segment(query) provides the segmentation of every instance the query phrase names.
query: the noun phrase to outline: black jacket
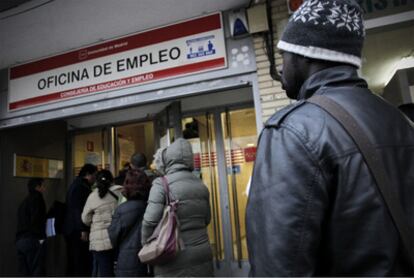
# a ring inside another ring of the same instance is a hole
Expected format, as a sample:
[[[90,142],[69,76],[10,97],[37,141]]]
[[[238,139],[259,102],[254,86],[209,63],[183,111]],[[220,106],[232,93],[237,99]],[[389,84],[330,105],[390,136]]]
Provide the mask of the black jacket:
[[[147,270],[147,266],[141,263],[137,255],[142,246],[141,241],[141,223],[146,207],[146,201],[138,200],[128,200],[127,202],[123,203],[115,210],[111,224],[108,229],[109,235],[113,248],[117,250],[117,266],[115,272],[117,276],[136,276],[134,277],[146,276]]]
[[[414,126],[396,109],[366,89],[366,82],[359,78],[355,69],[350,66],[340,66],[318,72],[310,77],[301,88],[298,102],[275,114],[266,124],[260,137],[247,209],[247,237],[252,276],[325,276],[345,276],[352,275],[363,276],[412,275],[400,238],[382,199],[376,191],[376,186],[355,144],[339,123],[323,110],[315,105],[304,101],[314,94],[324,95],[337,101],[356,118],[382,157],[393,186],[400,196],[408,223],[414,229]]]
[[[18,220],[16,236],[16,240],[23,238],[29,238],[42,239],[46,238],[45,230],[46,228],[46,207],[45,202],[41,193],[37,191],[34,191],[27,196],[21,204],[18,210]]]
[[[76,177],[70,186],[66,196],[66,214],[64,226],[64,233],[67,235],[79,235],[83,231],[89,231],[89,227],[84,224],[81,219],[81,215],[86,202],[88,197],[91,192],[90,187],[86,180],[80,177]]]

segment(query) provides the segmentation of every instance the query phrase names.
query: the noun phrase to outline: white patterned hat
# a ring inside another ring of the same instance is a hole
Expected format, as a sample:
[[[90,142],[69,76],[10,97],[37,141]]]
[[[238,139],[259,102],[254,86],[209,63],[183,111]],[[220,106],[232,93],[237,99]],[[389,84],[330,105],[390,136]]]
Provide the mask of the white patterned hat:
[[[361,66],[361,54],[365,33],[363,24],[362,11],[359,5],[354,0],[306,0],[296,12],[291,17],[285,29],[277,46],[281,50],[316,59],[347,63],[359,67]]]

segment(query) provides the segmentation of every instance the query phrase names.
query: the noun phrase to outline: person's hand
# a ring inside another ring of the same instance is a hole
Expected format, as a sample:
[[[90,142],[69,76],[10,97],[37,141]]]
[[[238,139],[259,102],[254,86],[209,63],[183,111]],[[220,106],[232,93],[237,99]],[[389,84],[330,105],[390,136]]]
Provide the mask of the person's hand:
[[[81,240],[86,242],[87,241],[89,240],[88,236],[89,238],[89,233],[85,231],[84,231],[82,232],[81,233]]]

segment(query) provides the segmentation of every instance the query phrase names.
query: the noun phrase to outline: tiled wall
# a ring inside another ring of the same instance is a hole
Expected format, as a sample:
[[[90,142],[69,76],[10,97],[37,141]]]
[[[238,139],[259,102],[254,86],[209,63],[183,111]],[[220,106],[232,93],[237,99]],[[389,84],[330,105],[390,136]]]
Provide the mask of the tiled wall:
[[[269,66],[270,64],[265,53],[263,37],[260,33],[253,36],[256,57],[259,88],[261,98],[262,116],[264,122],[277,111],[291,103],[291,99],[288,99],[284,91],[282,90],[280,82],[273,80],[269,74]],[[272,17],[274,36],[276,66],[281,64],[282,61],[280,56],[277,51],[276,46],[280,33],[287,21],[288,17],[288,13],[286,0],[271,0],[272,12]]]

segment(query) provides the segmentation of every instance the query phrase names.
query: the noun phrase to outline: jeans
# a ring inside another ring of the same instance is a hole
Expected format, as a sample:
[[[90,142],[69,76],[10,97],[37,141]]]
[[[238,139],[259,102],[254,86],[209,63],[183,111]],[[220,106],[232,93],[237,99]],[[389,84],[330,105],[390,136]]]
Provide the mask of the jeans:
[[[18,267],[20,275],[25,276],[46,276],[45,266],[46,248],[46,242],[40,243],[38,239],[32,238],[22,238],[18,240],[17,239],[16,243],[18,263]]]
[[[93,277],[113,277],[114,275],[114,254],[113,250],[107,250],[103,251],[92,251],[93,255]]]

